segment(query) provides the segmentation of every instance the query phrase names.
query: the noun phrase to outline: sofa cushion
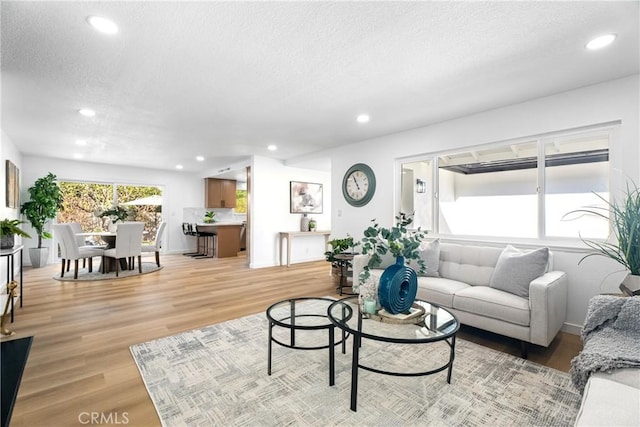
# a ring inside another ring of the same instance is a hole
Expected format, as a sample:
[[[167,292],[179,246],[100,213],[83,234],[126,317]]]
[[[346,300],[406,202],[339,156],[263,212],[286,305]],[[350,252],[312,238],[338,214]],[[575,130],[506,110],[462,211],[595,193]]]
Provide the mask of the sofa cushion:
[[[640,425],[640,412],[638,408],[640,400],[640,390],[636,388],[605,378],[596,376],[592,376],[585,387],[582,402],[575,425],[578,426],[636,426]]]
[[[524,252],[517,249],[510,245],[508,245],[502,252],[497,262],[490,281],[489,286],[498,289],[526,298],[529,296],[529,284],[536,278],[544,274],[547,267],[549,252],[549,248],[542,248],[531,251]]]
[[[441,277],[463,282],[473,286],[488,286],[489,282],[497,261],[503,248],[485,247],[446,243],[440,244],[440,265],[439,272]]]
[[[455,293],[471,286],[465,283],[444,278],[428,277],[418,277],[418,293],[416,297],[441,306],[450,308],[453,307],[453,298]]]
[[[530,322],[530,312],[528,299],[517,296],[513,294],[489,287],[483,286],[471,286],[455,293],[453,300],[453,308],[464,311],[524,326],[529,326]]]

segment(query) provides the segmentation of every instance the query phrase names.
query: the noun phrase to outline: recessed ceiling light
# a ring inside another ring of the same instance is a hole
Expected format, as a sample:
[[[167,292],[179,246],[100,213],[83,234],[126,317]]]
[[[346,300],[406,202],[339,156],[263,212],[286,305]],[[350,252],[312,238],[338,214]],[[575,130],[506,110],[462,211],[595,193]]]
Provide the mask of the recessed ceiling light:
[[[81,159],[83,158],[83,154],[79,153],[74,153],[73,156],[75,159]]]
[[[87,141],[83,140],[77,140],[75,141],[76,145],[81,146],[85,146],[87,145]]]
[[[112,21],[106,18],[98,16],[89,16],[86,21],[95,29],[103,33],[108,34],[115,34],[118,32],[118,28],[116,24]]]
[[[183,169],[183,165],[179,164],[177,166],[176,164],[176,169],[180,169],[179,170]]]
[[[586,44],[586,48],[590,50],[595,50],[600,49],[609,45],[618,37],[614,34],[608,34],[606,35],[600,36],[593,39],[588,43]]]
[[[357,121],[360,123],[366,123],[370,121],[370,117],[369,116],[365,114],[360,114],[362,115],[357,116]]]
[[[94,117],[96,114],[97,113],[93,110],[85,108],[81,108],[83,109],[78,110],[79,114],[80,114],[86,117]]]
[[[272,144],[267,147],[267,149],[270,151],[275,151],[277,150],[277,146]]]
[[[206,159],[202,156],[197,156],[196,159],[197,161],[201,162],[205,160]]]

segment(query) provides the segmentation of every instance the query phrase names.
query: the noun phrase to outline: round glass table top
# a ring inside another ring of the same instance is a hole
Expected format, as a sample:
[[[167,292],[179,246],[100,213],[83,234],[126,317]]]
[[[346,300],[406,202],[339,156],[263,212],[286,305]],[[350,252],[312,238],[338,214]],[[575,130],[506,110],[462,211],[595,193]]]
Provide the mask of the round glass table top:
[[[382,341],[401,343],[414,343],[438,341],[451,337],[458,331],[460,324],[458,320],[452,313],[441,307],[416,298],[415,303],[421,306],[424,310],[424,314],[416,318],[414,323],[388,323],[377,320],[378,316],[370,316],[361,312],[358,302],[358,296],[337,300],[328,307],[328,317],[337,327],[351,333],[358,334],[365,338]]]

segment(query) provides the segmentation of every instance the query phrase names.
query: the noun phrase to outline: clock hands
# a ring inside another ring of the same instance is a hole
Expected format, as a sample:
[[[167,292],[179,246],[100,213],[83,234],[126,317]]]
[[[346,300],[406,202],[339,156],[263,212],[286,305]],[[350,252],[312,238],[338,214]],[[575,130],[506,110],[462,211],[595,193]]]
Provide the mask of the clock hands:
[[[353,180],[358,190],[360,190],[360,187],[356,179],[355,174],[353,177]]]

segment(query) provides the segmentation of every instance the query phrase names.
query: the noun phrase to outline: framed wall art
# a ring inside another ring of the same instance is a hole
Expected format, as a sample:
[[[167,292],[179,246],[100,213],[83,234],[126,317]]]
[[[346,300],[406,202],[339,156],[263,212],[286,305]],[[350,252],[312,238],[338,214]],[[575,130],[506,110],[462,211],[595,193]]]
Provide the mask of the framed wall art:
[[[290,181],[290,213],[315,213],[319,214],[323,213],[323,185],[318,183],[314,183],[294,181]]]
[[[10,160],[6,160],[6,207],[11,208],[17,209],[19,206],[19,169]]]

